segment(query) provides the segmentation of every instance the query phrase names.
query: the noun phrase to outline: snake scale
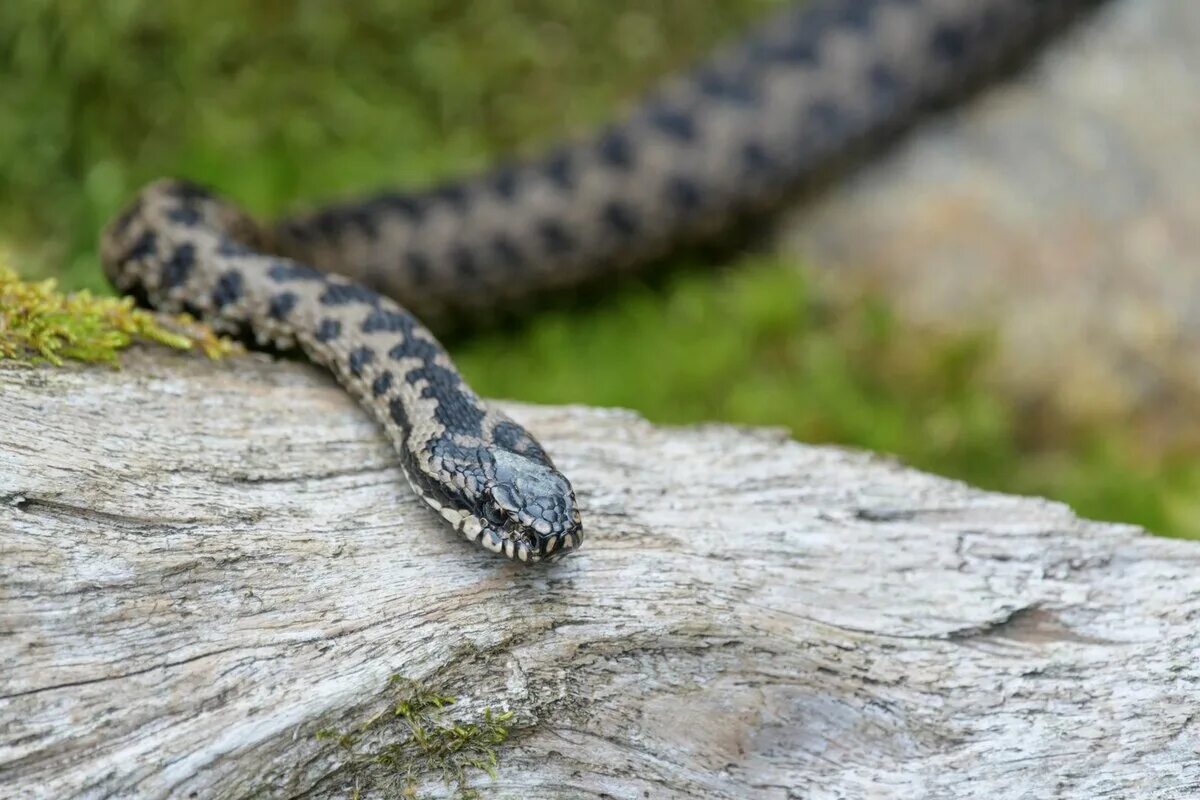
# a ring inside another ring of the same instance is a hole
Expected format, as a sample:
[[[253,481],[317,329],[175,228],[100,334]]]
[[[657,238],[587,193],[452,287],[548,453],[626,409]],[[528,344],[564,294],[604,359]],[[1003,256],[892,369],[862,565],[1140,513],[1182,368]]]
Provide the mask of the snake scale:
[[[530,433],[469,389],[444,349],[420,320],[510,307],[535,292],[582,283],[615,268],[644,262],[680,242],[712,234],[747,212],[769,205],[863,146],[893,135],[925,110],[944,104],[1016,61],[1099,0],[814,0],[789,9],[682,75],[669,79],[620,121],[535,159],[500,165],[485,174],[418,192],[383,194],[263,225],[194,183],[168,180],[152,184],[103,232],[101,250],[106,272],[117,288],[165,311],[187,310],[217,327],[280,348],[299,346],[312,360],[327,367],[384,428],[416,493],[467,539],[522,563],[554,559],[580,546],[584,530],[572,487]]]

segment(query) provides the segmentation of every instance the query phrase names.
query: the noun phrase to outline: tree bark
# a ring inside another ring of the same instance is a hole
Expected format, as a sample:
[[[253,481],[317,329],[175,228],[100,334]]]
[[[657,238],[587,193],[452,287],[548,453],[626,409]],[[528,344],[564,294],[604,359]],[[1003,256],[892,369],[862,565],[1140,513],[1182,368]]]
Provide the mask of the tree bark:
[[[1059,503],[983,492],[863,453],[794,443],[777,430],[656,427],[625,411],[504,405],[538,435],[577,488],[589,535],[581,551],[560,563],[532,568],[507,563],[457,539],[413,499],[381,434],[332,382],[312,367],[251,356],[220,363],[144,350],[130,355],[124,370],[0,368],[0,797],[340,797],[404,791],[451,796],[439,757],[413,758],[412,717],[395,717],[396,674],[431,692],[458,697],[443,719],[484,724],[483,708],[512,713],[507,740],[494,745],[495,777],[468,767],[460,777],[483,796],[530,798],[1190,797],[1199,792],[1200,548],[1122,526],[1081,521]],[[372,764],[392,736],[400,766]],[[367,730],[351,744],[315,734]]]

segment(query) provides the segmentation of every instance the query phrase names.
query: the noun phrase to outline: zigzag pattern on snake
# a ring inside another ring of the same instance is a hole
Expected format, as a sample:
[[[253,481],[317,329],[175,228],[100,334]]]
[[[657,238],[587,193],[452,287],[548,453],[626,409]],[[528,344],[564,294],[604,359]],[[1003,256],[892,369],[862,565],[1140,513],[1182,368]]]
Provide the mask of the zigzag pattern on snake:
[[[190,183],[166,180],[150,185],[104,233],[100,252],[113,284],[166,311],[188,310],[221,330],[252,335],[260,344],[301,348],[312,360],[329,368],[386,431],[417,494],[469,540],[523,563],[550,560],[579,547],[584,533],[573,489],[529,432],[479,398],[465,383],[446,352],[413,312],[432,318],[512,305],[536,291],[577,284],[615,267],[644,262],[683,240],[709,235],[747,211],[770,204],[862,145],[892,135],[928,108],[945,103],[1025,54],[1099,0],[814,0],[785,12],[684,75],[669,80],[621,121],[534,160],[501,166],[484,175],[416,193],[389,193],[261,226],[231,204]]]

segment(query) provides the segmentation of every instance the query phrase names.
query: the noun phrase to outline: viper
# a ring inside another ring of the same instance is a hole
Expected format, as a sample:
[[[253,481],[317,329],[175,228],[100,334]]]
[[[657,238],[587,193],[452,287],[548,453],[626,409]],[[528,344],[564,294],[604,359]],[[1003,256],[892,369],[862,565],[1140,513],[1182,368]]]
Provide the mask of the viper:
[[[573,487],[530,433],[473,392],[422,319],[468,316],[527,303],[533,294],[592,281],[607,271],[647,262],[682,242],[713,236],[747,213],[767,208],[855,153],[894,136],[924,112],[945,104],[1011,66],[1100,0],[814,0],[783,12],[688,71],[668,79],[617,122],[530,159],[502,164],[482,174],[421,191],[390,192],[263,224],[203,187],[177,180],[161,180],[145,188],[101,236],[101,259],[115,287],[164,312],[186,311],[223,330],[275,348],[300,348],[311,360],[327,367],[384,429],[415,492],[466,539],[522,563],[552,560],[581,546],[584,530]]]

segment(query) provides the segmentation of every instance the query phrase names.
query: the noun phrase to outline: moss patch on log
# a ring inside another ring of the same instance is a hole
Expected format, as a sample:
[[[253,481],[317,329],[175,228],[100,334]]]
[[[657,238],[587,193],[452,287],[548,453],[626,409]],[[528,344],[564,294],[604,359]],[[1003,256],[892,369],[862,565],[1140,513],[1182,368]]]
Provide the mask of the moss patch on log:
[[[475,798],[478,794],[466,785],[472,773],[484,772],[494,777],[498,759],[498,749],[508,738],[513,715],[511,711],[497,712],[487,706],[477,715],[454,719],[446,711],[457,702],[455,697],[416,681],[395,674],[388,683],[393,696],[387,708],[348,730],[325,728],[315,733],[318,740],[332,742],[344,752],[342,772],[349,799],[360,800],[376,797],[418,797],[418,784],[430,775],[438,776],[462,798]]]
[[[21,280],[15,271],[0,260],[0,359],[34,363],[45,362],[60,365],[69,360],[117,365],[120,351],[139,341],[151,342],[182,350],[199,349],[212,359],[234,352],[237,346],[185,315],[170,317],[135,308],[133,298],[96,297],[86,290],[66,295],[59,291],[53,279],[31,282]]]

